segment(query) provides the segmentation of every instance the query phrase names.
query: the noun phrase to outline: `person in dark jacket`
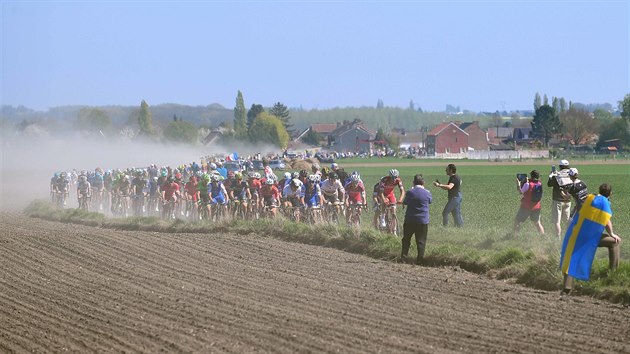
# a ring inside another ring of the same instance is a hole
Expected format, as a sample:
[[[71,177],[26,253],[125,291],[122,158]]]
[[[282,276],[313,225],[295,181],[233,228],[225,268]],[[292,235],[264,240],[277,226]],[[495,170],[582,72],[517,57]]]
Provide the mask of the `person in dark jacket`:
[[[411,237],[415,234],[415,238],[418,252],[416,264],[421,264],[424,257],[426,243],[428,231],[429,217],[429,206],[432,202],[432,196],[430,192],[424,188],[424,177],[420,174],[415,174],[413,181],[413,187],[407,191],[403,200],[403,208],[406,208],[403,231],[401,261],[406,262],[411,241]]]

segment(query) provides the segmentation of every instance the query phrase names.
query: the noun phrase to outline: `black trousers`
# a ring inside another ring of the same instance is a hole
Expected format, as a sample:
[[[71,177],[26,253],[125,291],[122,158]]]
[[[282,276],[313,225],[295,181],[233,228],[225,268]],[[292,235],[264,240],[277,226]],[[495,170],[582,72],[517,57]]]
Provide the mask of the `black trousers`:
[[[415,239],[418,252],[417,259],[416,263],[420,263],[424,256],[425,249],[428,231],[428,224],[415,223],[411,222],[405,222],[403,225],[402,252],[402,257],[407,257],[410,246],[411,238],[415,233]]]

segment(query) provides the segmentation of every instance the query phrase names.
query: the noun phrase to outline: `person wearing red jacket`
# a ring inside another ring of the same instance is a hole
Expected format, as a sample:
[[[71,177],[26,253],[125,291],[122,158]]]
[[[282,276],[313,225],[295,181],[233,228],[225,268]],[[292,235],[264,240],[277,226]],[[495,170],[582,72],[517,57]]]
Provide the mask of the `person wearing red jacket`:
[[[520,207],[514,220],[514,231],[515,235],[519,231],[522,224],[525,221],[529,218],[534,224],[536,228],[541,235],[544,235],[545,231],[540,219],[542,189],[542,185],[540,181],[540,173],[536,170],[530,171],[530,177],[527,182],[521,184],[521,181],[517,178],[516,186],[518,191],[522,195]]]

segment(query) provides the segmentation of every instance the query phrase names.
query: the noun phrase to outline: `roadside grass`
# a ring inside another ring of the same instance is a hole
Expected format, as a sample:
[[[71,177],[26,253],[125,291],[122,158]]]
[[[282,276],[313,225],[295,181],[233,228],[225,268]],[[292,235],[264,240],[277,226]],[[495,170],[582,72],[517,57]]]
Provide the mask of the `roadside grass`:
[[[469,271],[499,279],[508,279],[527,286],[545,290],[559,290],[562,278],[558,268],[560,242],[555,236],[540,236],[532,228],[526,229],[519,235],[512,235],[505,230],[511,228],[511,221],[506,227],[477,225],[473,222],[462,229],[441,226],[434,221],[430,227],[424,266],[455,266]],[[151,231],[173,233],[216,233],[228,232],[243,235],[254,235],[334,248],[387,261],[399,261],[401,239],[375,230],[365,223],[361,228],[352,228],[335,224],[324,223],[316,226],[292,222],[282,219],[249,221],[228,219],[214,223],[207,222],[165,221],[155,217],[132,217],[116,219],[106,217],[102,214],[74,209],[56,209],[47,201],[35,200],[24,211],[26,215],[50,220],[131,231]],[[594,265],[591,282],[577,282],[574,292],[618,303],[630,304],[630,264],[624,262],[616,271],[609,271],[607,260],[599,256]],[[415,258],[415,246],[413,239],[409,258]],[[601,249],[597,254],[603,256]]]

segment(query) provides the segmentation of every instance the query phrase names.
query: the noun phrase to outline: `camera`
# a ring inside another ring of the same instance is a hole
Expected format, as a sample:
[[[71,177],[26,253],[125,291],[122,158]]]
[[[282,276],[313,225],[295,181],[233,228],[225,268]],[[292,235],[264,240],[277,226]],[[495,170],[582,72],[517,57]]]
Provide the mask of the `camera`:
[[[519,180],[521,185],[526,184],[528,180],[527,175],[526,173],[517,173],[516,176],[518,180]]]

